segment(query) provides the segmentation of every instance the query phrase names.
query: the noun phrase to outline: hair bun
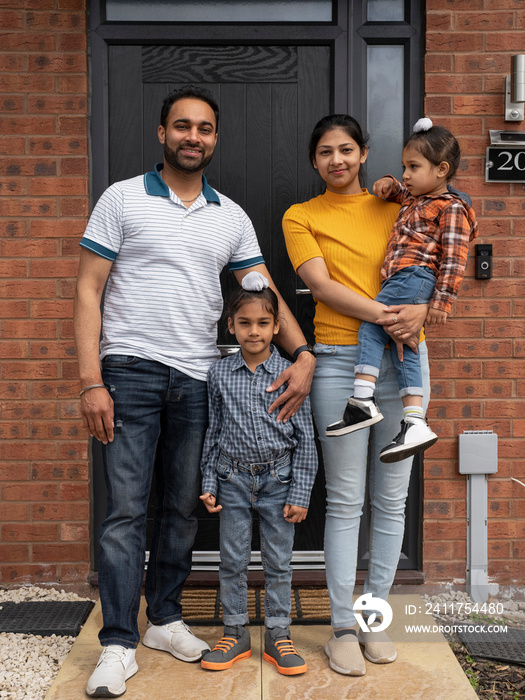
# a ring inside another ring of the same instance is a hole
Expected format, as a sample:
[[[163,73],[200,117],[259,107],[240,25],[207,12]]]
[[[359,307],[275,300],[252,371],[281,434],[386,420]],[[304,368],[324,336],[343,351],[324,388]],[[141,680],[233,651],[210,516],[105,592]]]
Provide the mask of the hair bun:
[[[261,291],[264,289],[269,287],[269,282],[267,278],[259,272],[255,271],[252,271],[245,276],[242,280],[241,284],[243,289],[247,291]]]
[[[428,118],[420,118],[416,123],[413,128],[413,132],[417,132],[428,131],[433,126],[433,122]]]

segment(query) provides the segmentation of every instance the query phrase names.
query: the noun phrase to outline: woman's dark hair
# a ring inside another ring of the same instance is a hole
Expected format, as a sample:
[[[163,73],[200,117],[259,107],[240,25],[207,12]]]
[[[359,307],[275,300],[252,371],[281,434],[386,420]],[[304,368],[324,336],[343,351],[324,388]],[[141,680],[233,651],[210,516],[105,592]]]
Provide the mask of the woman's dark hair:
[[[319,142],[323,135],[327,132],[337,128],[343,129],[358,145],[362,152],[367,145],[368,139],[368,134],[362,131],[361,127],[357,121],[351,116],[344,114],[335,114],[331,115],[327,115],[317,122],[312,132],[309,143],[309,153],[310,161],[313,165],[316,149]]]
[[[187,85],[172,92],[165,97],[162,105],[160,119],[160,124],[165,128],[168,115],[173,104],[182,99],[197,99],[206,102],[214,112],[216,124],[216,131],[218,130],[219,116],[219,109],[218,105],[210,91],[204,88],[199,87],[195,85]]]
[[[233,319],[234,315],[239,311],[240,307],[246,303],[258,300],[263,303],[268,313],[272,314],[276,321],[278,318],[278,299],[274,291],[268,287],[260,291],[251,290],[247,290],[239,286],[233,291],[228,300],[225,316]]]
[[[443,162],[449,163],[449,170],[447,174],[447,181],[451,180],[455,174],[459,165],[461,157],[461,153],[459,145],[452,133],[442,126],[432,126],[430,129],[413,133],[405,142],[405,147],[409,145],[417,150],[436,167]]]

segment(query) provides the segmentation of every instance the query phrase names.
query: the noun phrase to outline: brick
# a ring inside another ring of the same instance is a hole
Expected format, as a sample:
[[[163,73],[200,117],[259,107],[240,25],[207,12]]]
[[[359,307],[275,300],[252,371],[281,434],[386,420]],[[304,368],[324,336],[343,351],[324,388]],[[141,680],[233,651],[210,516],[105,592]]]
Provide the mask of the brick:
[[[81,441],[83,442],[75,442],[69,441],[63,444],[59,443],[58,445],[59,449],[59,458],[66,460],[80,460],[88,458],[88,444],[86,440]]]
[[[485,36],[485,48],[487,52],[491,52],[514,51],[518,53],[523,51],[523,32],[512,31],[508,32],[487,32]]]
[[[507,559],[511,557],[511,545],[510,541],[500,540],[488,542],[488,555],[489,559],[500,559],[504,558]]]
[[[450,518],[454,505],[447,501],[433,501],[428,498],[425,498],[424,505],[424,517],[432,519],[439,518]],[[424,544],[424,551],[427,552],[427,546]],[[436,547],[436,543],[429,543],[435,545]]]
[[[512,340],[500,340],[476,339],[474,340],[455,340],[454,345],[454,356],[457,358],[469,358],[474,357],[479,358],[494,357],[498,358],[511,357],[513,353]]]
[[[425,73],[427,78],[429,73],[445,73],[449,73],[453,71],[453,59],[452,55],[440,54],[427,52],[425,56]]]
[[[31,478],[34,480],[42,480],[46,481],[55,480],[62,481],[66,480],[71,481],[87,481],[89,478],[89,466],[86,464],[71,464],[52,461],[54,462],[33,463],[31,466]]]
[[[432,561],[436,561],[451,560],[453,557],[453,543],[445,541],[443,542],[428,542],[423,545],[423,554],[424,570],[427,571],[427,562]]]
[[[41,178],[30,181],[30,194],[37,196],[50,195],[54,196],[69,195],[87,195],[87,183],[84,178],[74,177],[61,177],[59,178]]]
[[[28,357],[28,343],[21,341],[0,341],[0,358],[13,359],[22,359]],[[4,379],[10,379],[10,377],[4,376]]]
[[[423,524],[424,539],[433,540],[443,540],[466,539],[466,522],[457,522],[449,520],[445,522],[439,521],[432,521],[426,520]]]
[[[20,178],[12,178],[8,179],[2,178],[0,180],[0,196],[9,196],[24,195],[28,193],[27,180]]]
[[[22,96],[11,95],[0,97],[0,112],[13,113],[20,113],[23,111],[25,102],[24,98]]]
[[[87,221],[84,219],[81,220],[67,219],[61,220],[48,220],[32,221],[30,224],[30,235],[33,237],[47,237],[54,238],[73,237],[79,242],[85,230]]]
[[[479,418],[482,414],[482,403],[479,401],[453,401],[448,400],[442,401],[438,401],[433,397],[429,407],[428,415],[434,419],[443,421],[460,418]]]
[[[39,359],[43,358],[58,358],[75,357],[76,351],[74,343],[66,341],[48,342],[39,342],[30,343],[30,357]]]
[[[497,73],[505,75],[509,72],[509,56],[502,53],[498,50],[497,52],[483,52],[472,54],[459,54],[454,57],[455,65],[455,71],[458,73]]]
[[[0,521],[6,522],[15,521],[20,522],[29,520],[30,511],[29,510],[29,505],[24,503],[8,502],[0,502]]]
[[[3,321],[1,325],[2,331],[3,338],[57,338],[57,325],[55,321],[31,321],[17,320],[15,321]]]
[[[82,136],[86,136],[88,131],[88,124],[86,116],[68,116],[64,117],[60,116],[58,119],[58,133],[62,135]]]
[[[456,13],[456,27],[458,30],[473,31],[486,31],[489,33],[499,30],[512,29],[514,25],[514,12],[501,12],[494,11],[490,12],[484,11],[480,12]]]
[[[425,99],[425,113],[431,115],[431,119],[435,115],[450,114],[452,111],[453,98],[444,96],[427,96]]]
[[[483,77],[480,75],[475,76],[469,75],[458,75],[447,73],[442,73],[438,74],[430,74],[426,76],[425,83],[426,93],[443,93],[456,94],[481,93],[483,88]]]
[[[489,498],[488,505],[488,517],[503,517],[507,518],[510,517],[510,505],[508,501],[490,500]]]
[[[0,87],[3,93],[39,93],[52,92],[55,88],[55,77],[51,75],[31,74],[20,73],[16,74],[0,75]]]
[[[35,582],[44,583],[53,582],[57,581],[57,566],[49,564],[13,564],[0,566],[0,580],[4,582],[11,583],[27,584]]]
[[[87,544],[77,544],[70,543],[66,544],[33,544],[33,560],[40,562],[51,562],[51,563],[63,561],[86,561],[89,557],[89,548]]]
[[[513,397],[513,384],[512,380],[497,380],[487,381],[483,380],[469,381],[458,380],[456,383],[456,394],[457,398],[504,398],[508,399]]]
[[[80,583],[84,584],[88,579],[90,571],[90,567],[88,563],[67,564],[63,563],[59,565],[60,575],[59,580],[63,583]]]
[[[60,438],[78,438],[79,436],[84,437],[81,426],[77,422],[55,421],[51,422],[39,421],[33,423],[31,427],[31,435],[32,439],[47,440],[56,440]]]
[[[443,339],[434,339],[430,337],[427,337],[426,340],[428,346],[430,358],[445,358],[449,359],[453,357],[453,344],[451,340]]]
[[[6,484],[2,486],[2,499],[5,501],[50,501],[57,500],[58,494],[58,486],[54,484],[42,484],[26,483],[24,484]],[[27,455],[29,459],[40,458],[32,452],[31,456]]]
[[[5,401],[2,405],[2,413],[3,419],[8,420],[41,419],[46,419],[51,420],[57,417],[57,404],[49,402],[21,401]]]
[[[31,302],[31,314],[33,317],[44,318],[72,318],[73,312],[73,302],[70,300],[57,300],[53,301],[35,301]]]
[[[83,199],[70,197],[63,197],[61,201],[61,214],[64,216],[87,216],[89,212],[89,202],[87,197]]]
[[[2,368],[2,376],[4,380],[31,379],[49,379],[58,377],[58,363],[55,361],[41,361],[37,363],[30,360],[26,361],[21,360],[19,361],[4,361]]]
[[[10,176],[53,175],[57,174],[57,159],[33,158],[25,157],[5,158],[0,161],[0,175]]]
[[[49,53],[37,55],[33,54],[28,56],[28,71],[33,72],[72,73],[85,73],[87,58],[83,53],[75,54],[55,54],[48,52]]]
[[[85,503],[81,502],[69,503],[42,503],[34,504],[32,508],[32,516],[33,520],[38,521],[54,520],[55,521],[86,521],[89,516],[89,503],[86,501]]]
[[[47,12],[26,12],[26,18],[27,26],[34,30],[83,30],[85,23],[85,14],[80,12],[57,12],[53,13]]]
[[[31,396],[34,399],[62,399],[74,396],[76,399],[78,396],[79,388],[78,381],[71,381],[60,380],[56,381],[43,381],[32,385]]]
[[[22,399],[27,398],[27,384],[20,382],[10,382],[0,381],[0,399]]]
[[[29,138],[29,153],[32,155],[47,155],[51,154],[62,155],[77,155],[80,153],[87,153],[87,142],[85,137],[54,136],[53,138]]]
[[[494,360],[485,360],[483,367],[483,374],[484,378],[500,378],[509,377],[514,378],[521,377],[525,377],[525,361],[521,360],[516,360],[511,363],[507,363]]]
[[[26,152],[25,151],[25,139],[23,138],[12,136],[0,137],[0,155],[4,156],[5,155],[10,156]]]
[[[88,90],[88,86],[87,75],[73,74],[68,75],[61,75],[59,78],[59,89],[60,93],[72,93],[87,94]],[[59,43],[58,50],[68,50],[67,45],[69,41],[85,43],[85,37],[71,36],[64,37],[62,36],[58,38]]]
[[[36,199],[32,198],[28,199],[22,197],[14,199],[0,201],[0,216],[29,216],[33,217],[40,216],[56,216],[57,212],[56,202],[50,199]]]
[[[482,34],[471,32],[446,32],[427,32],[427,42],[426,47],[428,51],[444,52],[453,53],[461,51],[483,51],[484,38]]]
[[[25,260],[0,260],[0,277],[8,278],[27,277],[27,266]]]
[[[46,240],[30,239],[14,239],[5,241],[1,244],[2,255],[8,258],[15,258],[19,257],[24,259],[38,257],[57,257],[59,253],[58,245],[57,241],[50,239]]]
[[[450,398],[455,396],[455,383],[452,381],[431,381],[431,395],[433,399],[438,398]],[[432,369],[430,373],[432,375]]]
[[[441,582],[448,580],[454,580],[456,584],[465,581],[465,562],[461,562],[429,562],[425,567],[426,583]]]
[[[89,162],[87,157],[80,157],[78,158],[69,157],[61,159],[61,173],[64,175],[80,175],[87,176],[89,171]]]
[[[32,52],[50,52],[54,50],[55,46],[54,37],[50,34],[44,34],[16,32],[0,32],[0,45],[3,51]],[[31,67],[29,70],[33,70]]]
[[[86,113],[87,109],[87,100],[85,95],[45,95],[47,96],[38,95],[29,98],[28,104],[30,113],[41,114],[51,114],[62,115],[70,113],[73,114]]]
[[[15,525],[3,525],[1,530],[2,534],[2,540],[5,542],[44,542],[42,541],[55,542],[58,540],[59,530],[57,525],[53,524],[44,524],[40,523],[36,524],[22,524],[18,523]]]
[[[30,559],[29,548],[27,545],[0,544],[0,561],[7,563],[16,562],[25,562]]]
[[[25,422],[0,421],[0,439],[27,439],[29,436],[29,425]],[[18,466],[10,463],[7,467],[0,464],[0,479],[12,480],[19,476]],[[4,477],[4,474],[10,475]]]
[[[425,503],[427,498],[430,500],[443,499],[453,499],[460,498],[464,499],[466,496],[466,479],[462,477],[453,481],[445,480],[428,480],[424,485]]]
[[[471,420],[456,420],[454,424],[454,431],[456,435],[464,431],[481,430],[492,430],[497,433],[499,437],[507,437],[511,435],[511,422],[507,419],[500,419],[496,420],[492,419],[488,420],[478,418]]]
[[[64,542],[89,542],[89,529],[87,524],[65,523],[60,524],[60,540]]]
[[[463,379],[468,378],[482,378],[482,363],[478,360],[443,360],[439,360],[432,363],[432,371],[433,381],[439,378],[450,378],[454,379],[459,378]]]
[[[4,71],[12,71],[17,73],[21,73],[25,68],[26,63],[24,55],[8,54],[0,54],[0,70],[3,74]]]
[[[7,117],[0,117],[0,129],[4,135],[17,135],[21,134],[30,135],[37,134],[41,135],[48,134],[54,134],[56,131],[56,125],[54,117],[11,116]]]

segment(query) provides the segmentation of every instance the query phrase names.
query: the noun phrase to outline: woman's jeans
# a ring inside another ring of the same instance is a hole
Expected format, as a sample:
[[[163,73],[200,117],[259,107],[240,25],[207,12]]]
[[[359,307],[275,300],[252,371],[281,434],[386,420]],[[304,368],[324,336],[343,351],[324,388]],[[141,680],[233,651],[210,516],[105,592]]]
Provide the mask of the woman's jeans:
[[[402,403],[399,397],[395,370],[390,352],[384,354],[377,383],[376,398],[385,419],[373,426],[338,437],[325,437],[325,430],[328,425],[340,419],[349,396],[353,395],[354,371],[358,346],[331,346],[316,344],[314,348],[317,362],[311,393],[312,408],[322,447],[327,491],[327,505],[325,535],[325,556],[327,580],[331,606],[332,624],[334,628],[352,627],[355,623],[352,598],[356,573],[359,525],[363,507],[368,463],[370,468],[369,483],[371,506],[371,519],[369,537],[369,566],[364,588],[365,593],[387,600],[399,560],[404,530],[404,511],[412,462],[412,458],[394,463],[379,462],[379,452],[399,432],[402,415]],[[419,348],[423,378],[425,410],[428,403],[429,388],[428,356],[425,342]]]
[[[398,358],[396,345],[382,326],[374,323],[362,322],[359,330],[358,337],[359,348],[355,368],[356,373],[369,375],[377,377],[386,345],[390,341],[390,352],[397,374],[398,387],[400,396],[423,396],[422,374],[419,355],[413,352],[408,346],[404,346],[404,357],[402,363]],[[436,276],[429,268],[412,266],[402,269],[384,282],[376,300],[387,305],[410,304],[421,304],[428,303],[432,297],[436,283]]]
[[[294,525],[285,520],[283,512],[292,478],[291,457],[289,453],[270,463],[245,464],[236,461],[221,453],[217,470],[219,485],[218,501],[222,506],[220,513],[220,592],[224,624],[230,626],[248,624],[247,599],[247,578],[251,552],[252,526],[252,511],[259,513],[261,556],[265,577],[265,625],[269,628],[287,628],[290,624],[292,563],[291,562],[294,534]]]
[[[200,457],[207,424],[207,382],[195,380],[173,368],[137,357],[114,355],[105,357],[102,364],[103,380],[115,403],[115,433],[113,442],[102,446],[103,458],[108,496],[107,516],[101,527],[99,585],[103,616],[103,627],[99,635],[102,645],[117,644],[129,648],[136,647],[140,639],[137,623],[145,561],[147,508],[155,464],[157,503],[145,587],[148,619],[155,624],[164,624],[181,619],[180,597],[183,585],[191,569],[192,548],[197,528],[196,511],[200,489]]]

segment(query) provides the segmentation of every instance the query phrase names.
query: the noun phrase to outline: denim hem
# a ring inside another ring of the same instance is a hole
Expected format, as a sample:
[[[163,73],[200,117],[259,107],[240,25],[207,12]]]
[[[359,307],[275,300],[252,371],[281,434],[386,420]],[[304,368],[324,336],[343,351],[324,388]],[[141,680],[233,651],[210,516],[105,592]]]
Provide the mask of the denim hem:
[[[399,392],[400,397],[409,396],[424,396],[424,392],[422,387],[405,387],[407,388],[400,389]]]
[[[100,641],[101,646],[104,647],[112,645],[118,645],[124,647],[128,649],[138,649],[139,642],[134,643],[129,641],[118,638],[108,638]]]
[[[265,627],[269,629],[277,628],[281,628],[286,629],[290,626],[292,621],[290,617],[265,617]]]
[[[379,368],[372,365],[361,364],[354,367],[354,372],[357,374],[364,374],[376,377],[377,379],[379,376],[379,372],[380,372]]]
[[[155,626],[164,626],[174,622],[182,621],[182,614],[177,614],[175,615],[166,617],[161,620],[155,621],[149,618],[148,619],[151,624]]]
[[[242,613],[234,615],[223,615],[223,621],[224,625],[229,626],[237,626],[241,625],[243,626],[249,624],[249,617],[247,611],[246,613]]]

